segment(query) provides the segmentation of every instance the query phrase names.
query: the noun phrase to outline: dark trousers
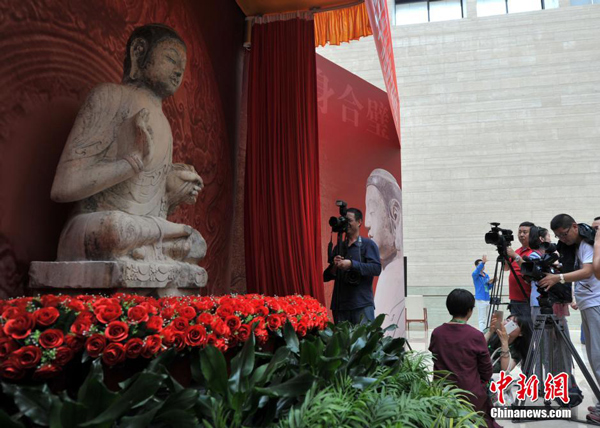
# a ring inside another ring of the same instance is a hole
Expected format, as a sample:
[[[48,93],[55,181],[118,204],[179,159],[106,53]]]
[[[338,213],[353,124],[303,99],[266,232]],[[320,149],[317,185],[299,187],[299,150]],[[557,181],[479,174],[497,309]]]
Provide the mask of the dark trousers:
[[[527,322],[530,326],[533,331],[533,322],[531,318],[531,307],[529,302],[525,301],[520,301],[510,300],[510,304],[509,308],[511,315],[515,316],[522,321]]]
[[[332,311],[334,319],[335,325],[344,321],[348,321],[353,324],[363,324],[368,323],[374,320],[374,306],[369,306],[350,310],[336,310]]]

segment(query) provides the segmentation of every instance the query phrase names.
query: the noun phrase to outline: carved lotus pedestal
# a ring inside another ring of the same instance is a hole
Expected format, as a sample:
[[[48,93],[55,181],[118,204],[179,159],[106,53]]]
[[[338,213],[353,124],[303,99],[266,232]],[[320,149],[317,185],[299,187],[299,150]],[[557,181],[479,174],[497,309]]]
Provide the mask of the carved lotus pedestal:
[[[121,292],[144,294],[149,294],[161,297],[167,295],[182,295],[197,294],[200,288],[206,286],[208,277],[205,268],[182,262],[172,262],[160,263],[112,261],[71,261],[69,262],[32,262],[30,270],[30,287],[36,291],[47,292],[80,293],[92,291]]]

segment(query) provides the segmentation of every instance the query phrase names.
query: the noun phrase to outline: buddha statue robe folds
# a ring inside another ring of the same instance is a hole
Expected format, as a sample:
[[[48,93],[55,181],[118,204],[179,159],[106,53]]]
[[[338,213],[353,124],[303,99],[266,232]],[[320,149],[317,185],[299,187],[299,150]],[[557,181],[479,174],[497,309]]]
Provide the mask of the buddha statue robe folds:
[[[206,285],[206,271],[197,264],[206,255],[206,242],[198,232],[189,226],[168,221],[167,217],[179,204],[194,204],[204,183],[191,165],[172,164],[173,141],[170,125],[162,110],[162,100],[174,94],[181,84],[186,62],[186,46],[172,28],[157,24],[150,24],[135,30],[128,41],[123,84],[101,84],[93,89],[79,112],[58,165],[52,189],[52,199],[58,202],[74,202],[75,207],[63,230],[59,241],[57,263],[33,262],[30,274],[32,287],[136,288],[165,289],[172,295],[180,288],[196,288]]]

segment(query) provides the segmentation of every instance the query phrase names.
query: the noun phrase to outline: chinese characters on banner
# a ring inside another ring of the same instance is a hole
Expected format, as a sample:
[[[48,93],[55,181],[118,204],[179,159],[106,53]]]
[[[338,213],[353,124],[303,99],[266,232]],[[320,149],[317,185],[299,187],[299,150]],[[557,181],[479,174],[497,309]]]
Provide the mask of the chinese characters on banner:
[[[367,10],[372,29],[386,87],[390,106],[398,137],[400,137],[400,106],[395,67],[389,15],[387,7],[386,0],[365,0]]]
[[[554,376],[549,372],[544,382],[544,400],[553,400],[559,397],[565,404],[569,403],[570,399],[568,393],[568,374],[563,372]],[[519,374],[519,378],[517,382],[518,389],[516,393],[516,399],[524,401],[527,397],[533,402],[538,399],[539,381],[537,375],[531,375],[529,379],[523,374]],[[506,401],[503,392],[509,388],[514,378],[501,370],[499,380],[490,383],[490,391],[497,395],[499,404],[505,405]]]

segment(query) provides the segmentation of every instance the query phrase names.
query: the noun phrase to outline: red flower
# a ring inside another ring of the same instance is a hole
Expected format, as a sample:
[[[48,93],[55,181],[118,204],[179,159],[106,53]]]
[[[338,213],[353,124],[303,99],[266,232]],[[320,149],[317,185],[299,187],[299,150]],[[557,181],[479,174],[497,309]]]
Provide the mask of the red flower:
[[[94,313],[99,321],[105,324],[107,324],[119,318],[122,314],[122,307],[118,304],[109,304],[104,306],[99,306],[94,309]]]
[[[9,337],[1,337],[0,340],[0,359],[3,359],[17,349],[18,349],[19,345],[12,339]]]
[[[34,380],[35,379],[46,379],[50,378],[54,376],[60,372],[61,368],[55,365],[45,365],[35,371],[33,375]]]
[[[46,349],[50,349],[58,347],[63,344],[64,340],[64,335],[62,331],[57,329],[48,329],[41,333],[39,340],[40,345]]]
[[[211,325],[212,328],[214,332],[218,335],[222,336],[226,336],[230,334],[230,330],[226,323],[219,318],[215,317]]]
[[[145,308],[148,314],[156,315],[158,312],[158,308],[148,301],[146,301],[141,303],[138,305],[144,308]]]
[[[247,324],[242,324],[237,331],[237,335],[239,340],[243,342],[247,341],[250,335],[251,330],[251,326]]]
[[[269,309],[263,305],[259,305],[254,307],[255,310],[255,314],[261,316],[267,316],[269,313]]]
[[[25,372],[22,368],[20,368],[17,362],[9,359],[3,362],[0,366],[0,376],[7,379],[12,380],[16,380],[20,379],[24,376]]]
[[[154,316],[150,318],[146,324],[146,328],[159,332],[162,330],[163,324],[163,318],[159,316]]]
[[[48,294],[40,297],[40,301],[44,307],[57,307],[61,301],[61,297],[54,295]]]
[[[224,318],[234,314],[234,309],[232,305],[230,304],[223,304],[217,308],[216,314],[221,317]]]
[[[8,320],[5,324],[3,330],[6,335],[18,340],[23,339],[29,336],[33,327],[35,322],[33,317],[30,313],[24,312],[14,318]]]
[[[41,359],[42,353],[41,349],[36,346],[29,345],[31,346],[26,346],[19,349],[12,354],[12,359],[17,363],[20,368],[25,369],[33,368],[38,364]]]
[[[90,357],[94,358],[99,356],[102,352],[105,347],[107,342],[106,338],[102,335],[96,333],[89,337],[86,342],[85,347],[87,352]]]
[[[268,328],[272,331],[274,331],[278,329],[282,326],[282,318],[278,315],[271,315],[267,318],[267,322]]]
[[[193,307],[189,306],[178,306],[177,311],[181,317],[182,317],[188,320],[193,320],[196,316],[196,311]]]
[[[79,320],[81,321],[76,321],[72,324],[70,328],[70,332],[76,335],[83,336],[88,332],[91,326],[91,322],[83,320]]]
[[[72,359],[74,355],[74,350],[69,347],[61,347],[56,350],[56,354],[55,359],[54,361],[56,365],[61,366],[61,367],[65,365]]]
[[[144,347],[142,351],[142,357],[147,358],[151,358],[160,350],[162,343],[162,338],[158,335],[151,335],[146,338],[144,343]]]
[[[140,305],[132,307],[128,311],[128,316],[131,321],[135,323],[144,322],[148,321],[149,317],[147,309]]]
[[[118,343],[110,343],[104,350],[102,354],[102,361],[106,364],[110,366],[118,364],[124,361],[126,357],[126,353],[125,348],[122,344]]]
[[[205,312],[199,315],[197,321],[207,326],[210,326],[212,323],[214,316],[209,313]]]
[[[197,347],[201,346],[205,344],[207,339],[207,333],[205,328],[201,325],[194,325],[189,328],[185,337],[185,341],[188,345],[193,347]]]
[[[72,334],[67,334],[65,337],[65,344],[75,352],[77,352],[81,350],[84,346],[86,341],[85,337]]]
[[[104,333],[106,338],[111,341],[118,342],[125,340],[127,338],[129,331],[129,327],[125,322],[119,321],[112,321],[107,326]]]
[[[183,350],[185,347],[185,336],[184,332],[175,329],[171,326],[170,326],[162,330],[163,340],[163,344],[168,347],[172,347],[179,351]]]
[[[140,355],[143,349],[144,343],[140,338],[134,338],[130,340],[125,344],[125,351],[126,357],[131,359],[136,358]]]
[[[53,324],[57,320],[60,315],[59,311],[54,307],[46,307],[37,310],[33,314],[36,320],[37,324],[44,326],[49,326]]]
[[[85,307],[84,303],[77,299],[70,299],[66,304],[67,307],[75,312],[82,312],[86,310],[86,305]]]
[[[180,331],[185,332],[189,326],[189,321],[185,318],[181,317],[177,317],[177,318],[173,320],[171,324],[175,329]]]
[[[241,326],[241,322],[240,318],[234,315],[227,317],[225,321],[228,327],[230,328],[231,332],[235,331]]]
[[[4,310],[2,314],[2,318],[7,319],[5,320],[12,319],[24,314],[26,311],[21,308],[16,307],[14,306],[10,306]]]
[[[161,314],[162,317],[166,319],[170,319],[174,316],[175,312],[175,308],[171,306],[169,306],[167,307],[162,309]]]

